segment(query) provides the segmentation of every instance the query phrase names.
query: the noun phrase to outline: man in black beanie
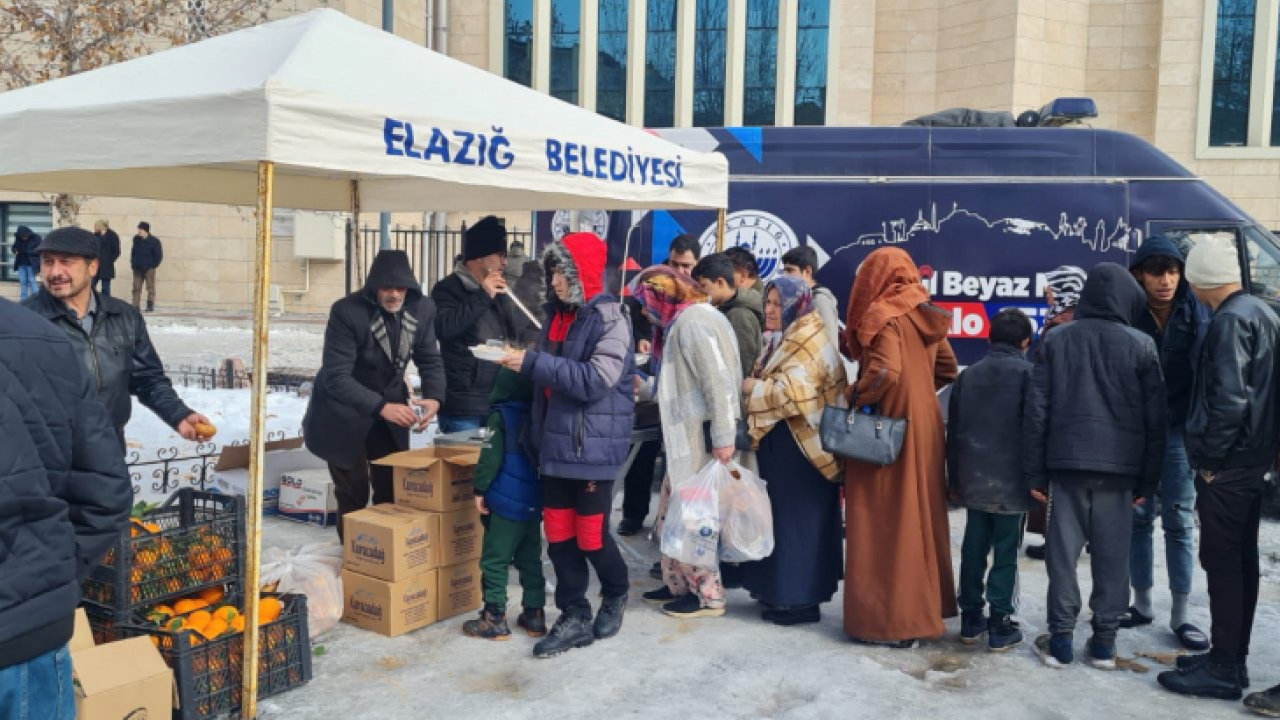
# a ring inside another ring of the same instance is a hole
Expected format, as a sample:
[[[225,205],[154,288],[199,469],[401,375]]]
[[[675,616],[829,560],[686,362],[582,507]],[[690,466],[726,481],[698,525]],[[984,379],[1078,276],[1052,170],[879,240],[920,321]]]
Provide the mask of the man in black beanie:
[[[464,238],[462,258],[454,273],[437,283],[431,291],[431,298],[436,304],[436,332],[446,370],[447,390],[444,404],[439,413],[440,431],[447,433],[479,428],[484,421],[489,409],[489,396],[500,365],[478,360],[469,349],[495,339],[517,346],[530,325],[506,295],[508,288],[504,273],[507,260],[507,233],[502,221],[493,216],[487,216],[467,230]]]

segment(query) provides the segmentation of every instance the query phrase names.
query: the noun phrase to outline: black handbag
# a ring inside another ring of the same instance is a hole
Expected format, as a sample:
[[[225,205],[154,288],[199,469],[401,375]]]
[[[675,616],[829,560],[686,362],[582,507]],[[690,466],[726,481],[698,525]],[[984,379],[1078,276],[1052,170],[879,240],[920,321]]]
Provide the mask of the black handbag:
[[[828,405],[823,411],[820,427],[820,439],[823,450],[840,457],[883,466],[893,464],[900,454],[905,436],[907,420],[860,412],[856,409],[846,409]]]
[[[735,428],[734,447],[736,451],[753,451],[751,438],[748,431],[748,426],[746,418],[742,418],[737,421]],[[703,423],[703,430],[705,451],[710,454],[714,449],[711,436],[711,424],[709,420]]]

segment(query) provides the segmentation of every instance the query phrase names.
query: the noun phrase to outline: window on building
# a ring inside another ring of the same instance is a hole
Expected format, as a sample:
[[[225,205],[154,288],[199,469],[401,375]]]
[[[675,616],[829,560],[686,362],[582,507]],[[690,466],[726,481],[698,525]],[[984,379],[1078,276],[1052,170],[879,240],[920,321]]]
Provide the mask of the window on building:
[[[50,206],[44,203],[0,203],[0,281],[17,282],[17,273],[13,267],[14,257],[12,246],[15,239],[14,235],[19,226],[27,226],[34,233],[43,237],[52,230],[52,214]]]
[[[677,0],[648,0],[647,11],[644,126],[651,128],[673,127],[674,123],[676,52]]]
[[[579,0],[552,0],[551,4],[550,95],[573,104],[578,104],[579,98],[580,15],[581,5]]]
[[[599,0],[597,78],[597,112],[618,121],[625,121],[626,117],[628,0]]]
[[[777,73],[779,2],[775,0],[747,0],[746,51],[744,81],[744,126],[772,126],[775,122]]]
[[[1248,134],[1256,7],[1256,0],[1217,0],[1218,10],[1214,55],[1209,145],[1214,146],[1243,146],[1247,144]]]
[[[505,78],[526,86],[532,86],[533,28],[533,0],[506,0],[504,15],[504,60],[503,73]]]
[[[794,125],[823,125],[826,121],[826,101],[830,0],[799,0],[796,48],[796,93],[794,111]]]
[[[694,57],[693,125],[699,127],[722,126],[724,122],[724,111],[727,46],[728,0],[697,0]]]

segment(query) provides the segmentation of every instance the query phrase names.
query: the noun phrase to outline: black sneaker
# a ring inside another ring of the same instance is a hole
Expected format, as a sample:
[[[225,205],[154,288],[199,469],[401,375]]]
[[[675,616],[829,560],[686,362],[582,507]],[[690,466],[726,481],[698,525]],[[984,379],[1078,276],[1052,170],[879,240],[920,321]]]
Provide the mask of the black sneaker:
[[[466,636],[491,640],[502,641],[510,639],[511,631],[506,620],[505,614],[487,606],[481,612],[479,618],[464,622],[463,631]]]
[[[547,628],[544,608],[525,608],[517,620],[517,626],[525,630],[530,637],[539,638],[544,637],[547,633]]]
[[[959,638],[960,642],[966,645],[972,645],[977,643],[983,635],[987,633],[988,627],[987,619],[981,611],[976,612],[967,612],[962,614],[961,627]]]
[[[1180,670],[1197,667],[1209,661],[1210,653],[1202,653],[1200,654],[1186,655],[1178,656],[1175,661],[1176,667]],[[1241,662],[1238,666],[1237,671],[1239,684],[1244,689],[1250,688],[1250,680],[1248,672],[1247,663]]]
[[[782,608],[772,608],[762,611],[762,619],[779,626],[787,627],[818,623],[821,619],[820,609],[818,605],[807,605]]]
[[[548,658],[560,655],[572,649],[587,647],[594,642],[592,619],[589,611],[585,613],[562,613],[547,636],[537,643],[532,651],[536,658]]]
[[[1056,669],[1062,669],[1074,663],[1073,635],[1065,633],[1058,634],[1047,634],[1039,636],[1034,643],[1034,650],[1046,666]]]
[[[617,534],[621,536],[633,536],[638,534],[643,528],[643,520],[637,520],[625,518],[619,522],[617,529]]]
[[[994,616],[987,621],[988,646],[990,651],[999,653],[1007,651],[1022,644],[1024,637],[1018,625],[1007,616]]]
[[[1251,694],[1244,699],[1244,706],[1251,711],[1263,716],[1280,718],[1280,685],[1265,691]]]
[[[604,598],[596,615],[593,626],[593,634],[596,640],[608,639],[618,634],[622,626],[627,600],[627,594],[612,598]]]
[[[676,599],[667,586],[664,585],[654,590],[643,593],[642,597],[645,602],[658,605],[664,605],[671,602]]]
[[[701,601],[694,593],[688,593],[677,598],[662,607],[663,612],[670,616],[680,618],[721,617],[726,612],[724,607],[714,608],[702,606]]]
[[[1046,559],[1046,551],[1044,543],[1039,545],[1031,545],[1026,548],[1025,553],[1029,558],[1042,561]]]
[[[725,589],[740,589],[743,587],[741,577],[742,574],[740,565],[736,563],[723,563],[720,567],[722,584]]]
[[[1186,668],[1161,673],[1157,679],[1162,686],[1173,692],[1190,696],[1227,700],[1239,700],[1243,695],[1236,669],[1222,666],[1212,660]]]
[[[1092,666],[1098,669],[1111,671],[1117,669],[1115,640],[1109,641],[1099,640],[1096,636],[1090,638],[1086,645],[1086,660]]]
[[[1154,621],[1154,618],[1145,615],[1135,607],[1131,606],[1121,615],[1119,623],[1120,628],[1125,629],[1129,629],[1151,625]]]

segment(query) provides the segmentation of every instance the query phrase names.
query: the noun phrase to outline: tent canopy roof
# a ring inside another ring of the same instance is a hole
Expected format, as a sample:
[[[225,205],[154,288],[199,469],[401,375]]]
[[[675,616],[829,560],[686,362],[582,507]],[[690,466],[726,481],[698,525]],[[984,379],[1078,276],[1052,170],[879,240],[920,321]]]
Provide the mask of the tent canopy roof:
[[[721,155],[690,151],[653,135],[550,97],[373,28],[333,10],[324,9],[0,95],[0,189],[71,193],[241,205],[256,204],[256,163],[264,159],[276,163],[275,205],[299,209],[350,210],[353,180],[358,181],[362,210],[495,210],[717,208],[727,205],[727,163]]]

